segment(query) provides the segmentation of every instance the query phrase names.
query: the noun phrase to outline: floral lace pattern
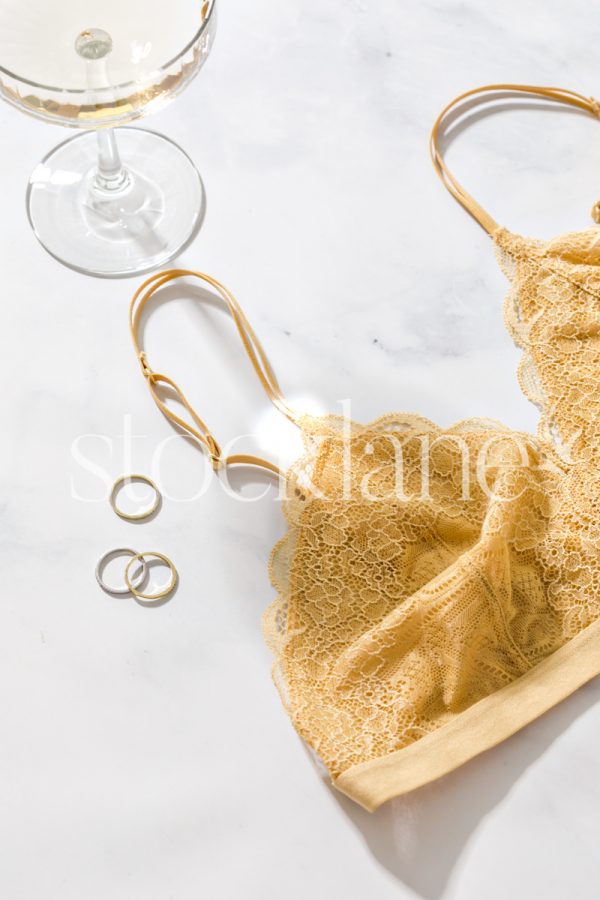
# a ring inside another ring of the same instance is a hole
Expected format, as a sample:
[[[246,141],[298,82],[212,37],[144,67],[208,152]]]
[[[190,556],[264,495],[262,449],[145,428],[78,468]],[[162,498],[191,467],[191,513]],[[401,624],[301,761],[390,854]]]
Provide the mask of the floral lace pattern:
[[[524,354],[519,377],[525,392],[541,409],[538,437],[511,431],[498,423],[481,420],[463,422],[446,431],[416,416],[387,416],[365,427],[334,417],[302,419],[305,453],[288,474],[285,510],[289,532],[272,553],[271,574],[278,596],[265,615],[264,632],[276,658],[274,677],[296,729],[320,756],[334,778],[357,764],[377,759],[414,743],[527,672],[600,617],[600,471],[597,464],[600,405],[600,230],[593,229],[546,243],[525,239],[499,228],[494,237],[502,266],[513,283],[505,305],[507,325]]]
[[[508,328],[516,343],[524,352],[519,374],[520,383],[525,394],[541,411],[539,434],[541,439],[556,446],[567,460],[595,460],[600,451],[599,436],[600,393],[598,386],[600,367],[600,228],[594,227],[581,232],[571,233],[548,242],[523,238],[500,228],[494,235],[500,265],[513,284],[505,302],[505,318]]]

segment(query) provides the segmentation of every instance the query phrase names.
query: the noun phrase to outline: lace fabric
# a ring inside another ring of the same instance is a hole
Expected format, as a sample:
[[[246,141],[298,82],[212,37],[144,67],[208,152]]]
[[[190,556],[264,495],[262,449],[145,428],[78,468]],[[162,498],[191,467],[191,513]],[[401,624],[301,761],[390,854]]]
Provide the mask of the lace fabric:
[[[515,343],[524,351],[518,379],[524,393],[539,409],[541,414],[538,435],[547,443],[555,446],[567,461],[596,462],[600,451],[600,392],[598,388],[600,337],[600,228],[595,227],[579,232],[569,233],[548,242],[524,238],[500,227],[493,235],[500,265],[513,284],[505,302],[505,321]]]
[[[505,304],[507,325],[524,354],[520,377],[525,392],[542,410],[539,437],[514,432],[497,423],[473,419],[445,431],[419,417],[389,416],[365,427],[332,418],[302,420],[306,453],[288,474],[290,489],[285,509],[289,533],[274,551],[270,569],[278,597],[265,616],[265,635],[276,656],[275,679],[296,728],[322,758],[335,779],[351,767],[392,754],[440,728],[468,708],[527,673],[600,616],[600,474],[596,466],[600,322],[598,229],[549,242],[531,241],[500,228],[495,237],[502,266],[513,282]],[[402,484],[398,491],[398,447],[391,444],[390,433],[401,442]],[[479,478],[483,453],[485,484]],[[423,497],[424,465],[428,488]]]

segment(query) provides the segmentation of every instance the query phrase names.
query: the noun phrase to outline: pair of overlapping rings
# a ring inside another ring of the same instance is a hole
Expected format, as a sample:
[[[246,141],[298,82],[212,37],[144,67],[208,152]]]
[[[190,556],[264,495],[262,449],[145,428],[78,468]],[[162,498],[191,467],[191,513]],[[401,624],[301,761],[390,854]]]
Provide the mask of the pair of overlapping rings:
[[[134,550],[127,548],[120,548],[108,552],[99,561],[96,568],[96,578],[99,585],[106,593],[115,596],[132,596],[139,600],[152,601],[157,601],[165,598],[172,594],[178,584],[178,573],[172,561],[162,553],[154,552],[138,553]],[[169,568],[171,575],[168,585],[156,593],[150,593],[142,590],[148,575],[148,560],[157,560]],[[124,582],[123,587],[114,587],[107,585],[104,579],[104,573],[107,565],[112,561],[121,557],[130,558],[124,571]]]

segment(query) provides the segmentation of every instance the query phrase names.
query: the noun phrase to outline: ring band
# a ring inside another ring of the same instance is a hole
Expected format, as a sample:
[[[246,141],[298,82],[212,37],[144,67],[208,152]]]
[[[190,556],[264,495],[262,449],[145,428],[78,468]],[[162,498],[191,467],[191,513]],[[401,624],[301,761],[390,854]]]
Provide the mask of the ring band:
[[[163,599],[171,595],[177,586],[178,582],[178,573],[174,565],[170,559],[161,553],[155,552],[146,552],[135,555],[128,564],[125,573],[125,581],[130,592],[135,598],[151,601],[155,601]],[[137,560],[145,565],[148,557],[161,561],[168,567],[171,573],[171,579],[167,587],[158,593],[154,594],[143,593],[137,590],[136,586],[131,579],[130,571]]]
[[[97,582],[105,593],[115,596],[129,596],[132,592],[129,587],[129,583],[126,579],[124,588],[115,588],[111,587],[104,582],[103,577],[104,570],[107,564],[113,560],[122,556],[128,556],[133,558],[128,566],[128,572],[131,564],[136,560],[141,563],[140,573],[130,582],[135,588],[140,587],[145,581],[147,574],[147,567],[145,559],[139,557],[136,551],[126,548],[121,548],[107,552],[98,562],[95,573]]]
[[[112,488],[110,496],[110,503],[115,513],[121,518],[128,521],[139,521],[150,518],[159,508],[161,501],[161,495],[157,486],[151,479],[146,476],[137,474],[124,475],[117,479]],[[120,492],[123,487],[132,483],[140,483],[145,484],[153,490],[155,495],[153,503],[150,508],[146,509],[141,512],[133,514],[128,513],[121,509],[117,504],[117,499]]]

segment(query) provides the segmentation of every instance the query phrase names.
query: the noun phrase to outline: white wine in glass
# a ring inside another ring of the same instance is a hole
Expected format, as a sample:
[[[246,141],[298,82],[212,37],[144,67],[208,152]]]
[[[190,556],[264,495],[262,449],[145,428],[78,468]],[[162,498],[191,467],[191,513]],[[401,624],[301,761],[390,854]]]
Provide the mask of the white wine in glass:
[[[210,53],[216,30],[216,0],[177,0],[170,4],[157,0],[0,0],[0,95],[17,108],[43,120],[83,131],[53,149],[32,172],[27,195],[29,218],[37,238],[54,257],[77,271],[104,277],[120,277],[145,272],[165,264],[185,248],[201,225],[204,209],[204,191],[200,175],[187,154],[164,136],[137,127],[115,128],[149,114],[177,96],[197,74]]]

